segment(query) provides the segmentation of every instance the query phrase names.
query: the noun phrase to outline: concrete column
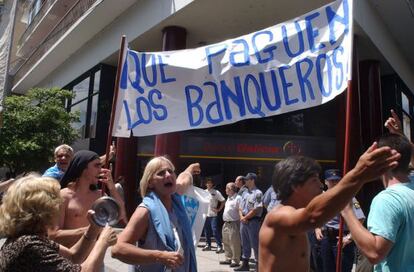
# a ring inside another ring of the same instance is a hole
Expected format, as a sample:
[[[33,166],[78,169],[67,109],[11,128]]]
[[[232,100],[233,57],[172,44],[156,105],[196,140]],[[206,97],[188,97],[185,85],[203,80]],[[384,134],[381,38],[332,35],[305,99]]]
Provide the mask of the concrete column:
[[[156,136],[154,154],[155,152],[155,156],[166,155],[170,158],[174,165],[178,168],[178,159],[180,147],[181,132],[175,132],[173,133],[169,133],[158,135]],[[165,51],[182,49],[186,49],[186,31],[184,28],[176,26],[168,26],[163,29],[163,50]]]

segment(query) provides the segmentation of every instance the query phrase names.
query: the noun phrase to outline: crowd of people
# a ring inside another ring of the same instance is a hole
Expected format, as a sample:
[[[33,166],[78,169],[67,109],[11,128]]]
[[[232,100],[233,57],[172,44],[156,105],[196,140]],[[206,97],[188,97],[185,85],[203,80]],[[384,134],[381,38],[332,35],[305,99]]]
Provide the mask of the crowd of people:
[[[373,266],[374,271],[414,271],[414,257],[411,253],[414,247],[414,183],[409,174],[413,146],[403,134],[398,117],[393,113],[385,125],[391,133],[383,136],[362,154],[354,168],[343,176],[338,169],[326,169],[321,183],[322,168],[314,159],[301,156],[289,157],[275,164],[271,184],[264,194],[257,187],[258,177],[254,172],[239,177],[225,185],[225,196],[215,188],[213,179],[207,177],[205,184],[210,203],[206,212],[204,251],[212,250],[212,236],[216,242],[216,254],[224,254],[224,259],[219,263],[241,271],[296,271],[336,271],[337,244],[342,245],[342,272],[351,271],[355,258],[356,248]],[[0,251],[0,271],[101,271],[105,252],[111,246],[112,257],[130,265],[130,271],[163,271],[196,272],[198,268],[191,220],[183,205],[183,195],[193,186],[193,177],[201,175],[201,167],[199,163],[190,164],[184,171],[176,176],[174,164],[165,156],[155,157],[148,162],[143,172],[139,190],[142,200],[131,217],[127,218],[123,199],[116,187],[111,171],[102,167],[103,158],[94,152],[85,150],[74,153],[69,145],[60,145],[54,152],[55,164],[41,176],[33,173],[1,183],[0,190],[5,192],[0,209],[0,237],[7,238]],[[119,220],[126,226],[118,235],[111,226],[102,227],[93,220],[94,212],[91,207],[106,191],[120,207]],[[355,196],[363,184],[382,178],[385,189],[374,198],[367,216],[363,213]],[[340,214],[344,220],[343,240],[339,243]],[[105,191],[100,188],[99,183],[105,184]]]

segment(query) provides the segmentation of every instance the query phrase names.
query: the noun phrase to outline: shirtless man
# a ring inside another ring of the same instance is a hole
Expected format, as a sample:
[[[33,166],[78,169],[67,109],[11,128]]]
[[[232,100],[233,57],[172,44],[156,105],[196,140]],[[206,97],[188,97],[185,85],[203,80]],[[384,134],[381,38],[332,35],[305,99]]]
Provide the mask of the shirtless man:
[[[350,202],[352,198],[364,184],[375,179],[388,170],[397,166],[400,154],[388,147],[377,148],[377,143],[374,143],[359,159],[354,169],[348,172],[337,186],[322,194],[322,184],[319,177],[321,169],[319,165],[315,160],[304,157],[290,157],[276,164],[274,171],[272,183],[281,203],[272,210],[266,217],[261,228],[259,235],[259,272],[275,271],[309,271],[310,267],[309,246],[307,235],[307,231],[321,226],[327,221],[333,217]]]
[[[110,194],[118,203],[121,208],[121,215],[120,219],[126,220],[126,215],[124,203],[116,188],[112,179],[111,172],[107,169],[103,169],[99,156],[93,152],[84,150],[76,153],[71,162],[61,181],[62,188],[61,195],[64,200],[61,210],[59,226],[55,233],[52,232],[50,236],[58,242],[66,246],[72,246],[80,237],[85,231],[89,223],[87,217],[87,212],[95,201],[102,196],[102,191],[97,187],[98,181],[104,183]]]

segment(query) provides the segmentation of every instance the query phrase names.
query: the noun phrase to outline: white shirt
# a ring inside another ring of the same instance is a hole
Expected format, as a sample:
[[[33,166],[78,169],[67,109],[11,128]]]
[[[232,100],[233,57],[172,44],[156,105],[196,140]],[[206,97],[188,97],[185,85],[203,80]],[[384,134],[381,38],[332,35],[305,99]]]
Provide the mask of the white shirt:
[[[229,197],[228,198],[225,204],[225,206],[223,214],[223,221],[238,221],[240,220],[239,209],[241,198],[236,192],[233,196]]]
[[[215,189],[209,189],[211,190],[206,189],[205,191],[209,192],[210,195],[209,198],[210,203],[208,208],[207,217],[212,217],[217,216],[217,213],[212,209],[217,209],[218,203],[218,202],[222,202],[226,200],[225,199],[220,192]]]

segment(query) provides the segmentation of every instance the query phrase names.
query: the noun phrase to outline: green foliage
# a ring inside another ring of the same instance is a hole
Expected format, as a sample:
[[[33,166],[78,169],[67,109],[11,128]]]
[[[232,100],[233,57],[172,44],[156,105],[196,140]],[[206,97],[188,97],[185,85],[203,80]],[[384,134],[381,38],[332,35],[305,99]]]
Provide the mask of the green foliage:
[[[77,131],[71,127],[71,123],[79,120],[78,114],[68,113],[64,106],[66,100],[72,97],[72,92],[55,88],[49,89],[43,89],[37,88],[29,90],[25,96],[15,95],[9,96],[4,99],[3,125],[0,129],[0,164],[9,168],[12,174],[20,173],[24,171],[42,171],[48,166],[53,158],[53,152],[55,147],[63,143],[70,144],[77,138]]]

